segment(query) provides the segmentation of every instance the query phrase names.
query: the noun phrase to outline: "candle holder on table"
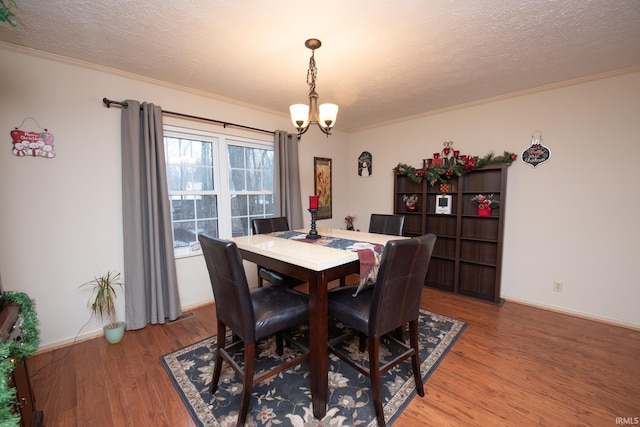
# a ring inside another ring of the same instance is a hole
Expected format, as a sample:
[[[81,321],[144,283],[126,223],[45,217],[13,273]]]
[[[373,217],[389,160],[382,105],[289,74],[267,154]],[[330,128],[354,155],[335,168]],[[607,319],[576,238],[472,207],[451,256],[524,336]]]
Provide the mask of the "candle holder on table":
[[[311,214],[311,228],[309,234],[307,234],[306,238],[309,239],[313,239],[313,240],[321,238],[322,236],[318,234],[316,227],[316,220],[317,210],[319,209],[315,209],[309,208],[311,209],[308,209]]]

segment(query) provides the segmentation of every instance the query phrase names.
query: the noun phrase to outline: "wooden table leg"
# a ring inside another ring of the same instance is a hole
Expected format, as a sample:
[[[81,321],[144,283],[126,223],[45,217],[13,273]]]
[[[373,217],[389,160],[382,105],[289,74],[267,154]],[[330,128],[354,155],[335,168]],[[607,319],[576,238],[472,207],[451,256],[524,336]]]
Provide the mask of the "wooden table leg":
[[[313,415],[318,419],[323,419],[326,413],[328,386],[328,322],[327,281],[324,273],[318,272],[309,283],[309,316],[310,338],[310,382],[312,398]]]

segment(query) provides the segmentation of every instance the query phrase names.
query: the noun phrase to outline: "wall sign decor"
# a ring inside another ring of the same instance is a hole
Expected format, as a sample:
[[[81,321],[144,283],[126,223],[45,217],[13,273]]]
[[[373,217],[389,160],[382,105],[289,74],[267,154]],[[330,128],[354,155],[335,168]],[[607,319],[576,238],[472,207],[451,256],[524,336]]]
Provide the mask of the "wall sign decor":
[[[358,158],[358,176],[364,177],[368,177],[372,175],[372,156],[370,152],[364,150]]]
[[[20,125],[10,132],[12,140],[12,154],[19,157],[37,157],[52,158],[56,156],[53,144],[54,138],[53,134],[46,129],[41,128],[36,120],[31,117],[26,117]],[[27,119],[33,120],[43,132],[35,132],[25,131],[20,129]]]
[[[531,144],[529,148],[525,149],[522,155],[522,161],[528,164],[534,168],[543,163],[549,160],[551,154],[550,149],[542,144],[542,136],[540,131],[535,131],[532,136]]]
[[[314,157],[314,191],[316,196],[318,196],[318,208],[316,216],[317,219],[328,219],[332,218],[332,160],[329,158]]]

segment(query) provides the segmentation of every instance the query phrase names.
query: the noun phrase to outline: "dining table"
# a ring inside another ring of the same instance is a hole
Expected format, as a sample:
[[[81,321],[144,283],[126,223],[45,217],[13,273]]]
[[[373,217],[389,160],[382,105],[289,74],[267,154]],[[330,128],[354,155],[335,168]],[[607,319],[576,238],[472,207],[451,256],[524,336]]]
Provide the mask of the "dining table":
[[[232,238],[244,259],[266,268],[303,280],[308,284],[309,308],[309,345],[310,385],[313,415],[318,419],[323,419],[327,411],[328,377],[328,284],[352,274],[360,274],[360,264],[358,252],[350,250],[338,249],[321,244],[315,244],[307,240],[302,241],[294,238],[282,238],[270,233],[236,237]],[[326,238],[351,240],[385,246],[388,240],[401,239],[404,237],[330,228],[317,228],[318,234]],[[294,230],[306,234],[306,230]]]

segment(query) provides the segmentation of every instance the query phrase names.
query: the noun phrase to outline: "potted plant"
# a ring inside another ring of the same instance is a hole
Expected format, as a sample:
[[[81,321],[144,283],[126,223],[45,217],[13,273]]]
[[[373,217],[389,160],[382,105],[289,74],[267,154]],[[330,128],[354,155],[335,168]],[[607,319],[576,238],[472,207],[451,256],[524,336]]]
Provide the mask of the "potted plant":
[[[470,200],[476,205],[478,210],[477,213],[480,216],[488,216],[491,214],[491,210],[499,206],[499,201],[495,198],[494,194],[490,194],[486,196],[479,194],[475,196]]]
[[[93,293],[88,302],[88,306],[92,314],[102,321],[107,320],[108,322],[103,328],[106,340],[112,344],[120,342],[124,334],[125,328],[125,322],[117,320],[117,315],[115,306],[116,294],[116,286],[123,288],[124,284],[120,282],[120,273],[116,271],[110,271],[105,274],[94,277],[94,279],[81,285],[81,287],[88,286],[93,287]]]

